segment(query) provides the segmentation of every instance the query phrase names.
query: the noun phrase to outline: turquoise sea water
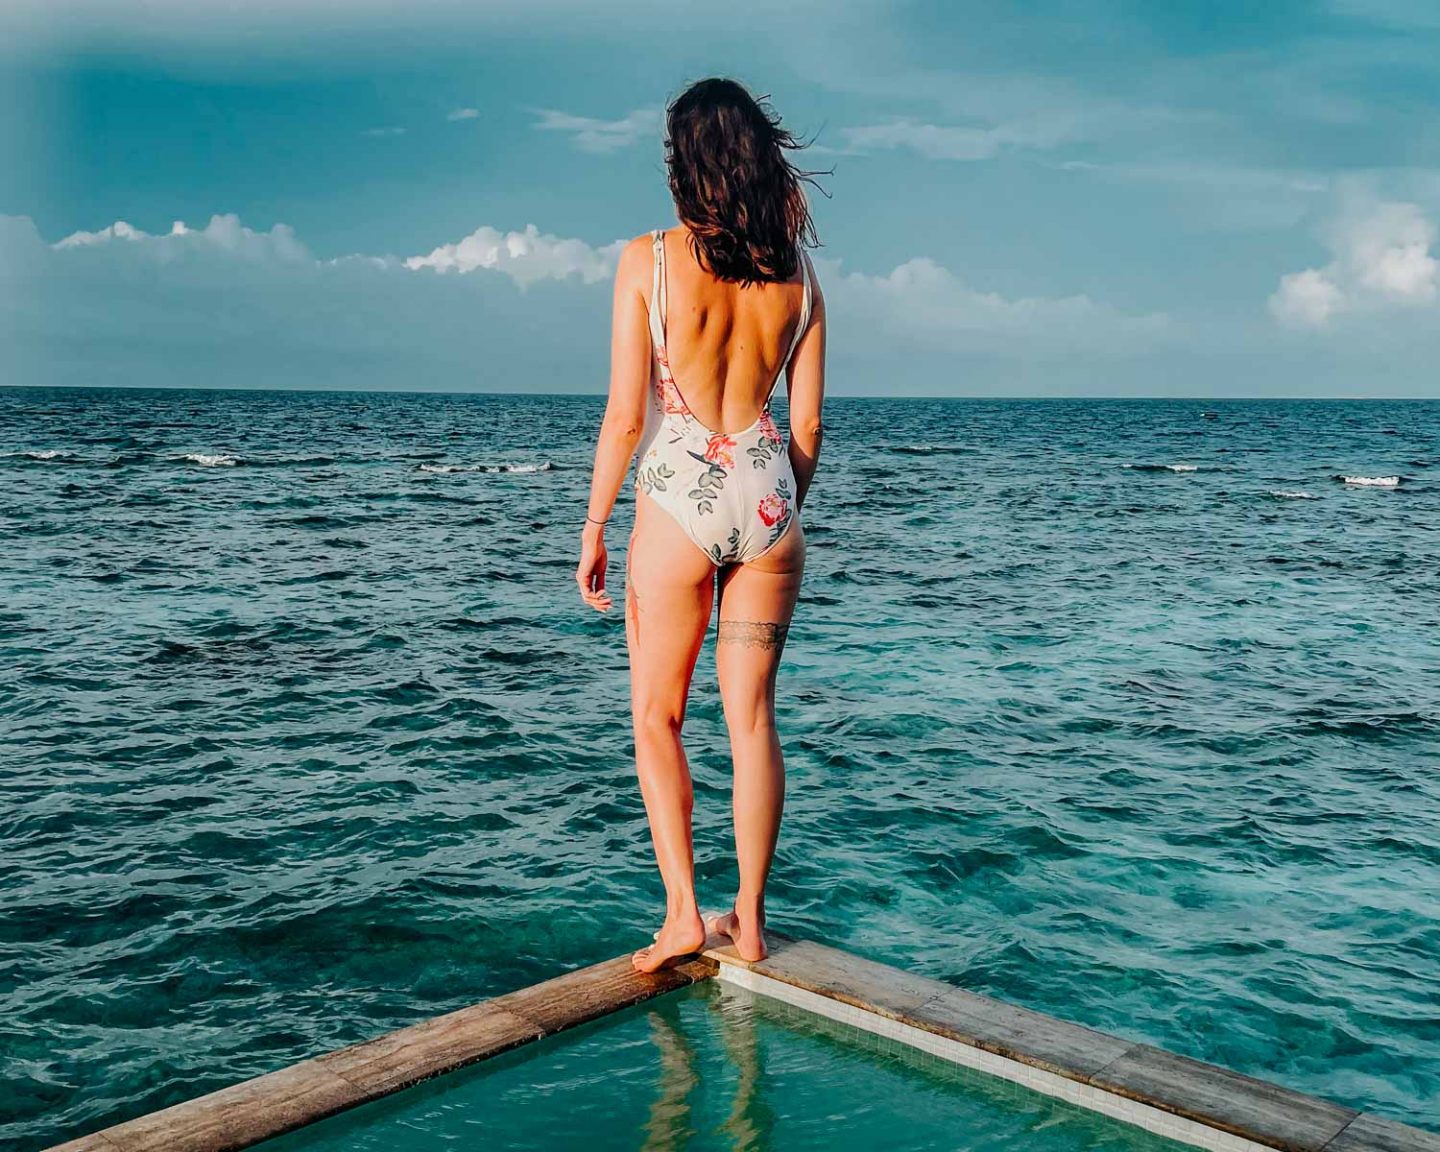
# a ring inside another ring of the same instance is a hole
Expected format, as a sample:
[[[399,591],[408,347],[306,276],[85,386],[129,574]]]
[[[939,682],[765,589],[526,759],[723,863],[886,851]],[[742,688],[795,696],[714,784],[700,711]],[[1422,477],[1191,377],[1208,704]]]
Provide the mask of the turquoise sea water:
[[[0,1144],[28,1150],[646,943],[661,902],[630,757],[621,619],[582,611],[571,579],[598,399],[0,389]],[[808,522],[811,567],[781,676],[781,721],[790,771],[787,817],[772,894],[775,925],[1027,1005],[1440,1129],[1440,402],[837,401]],[[716,906],[732,891],[725,740],[707,647],[686,731],[697,778],[697,844],[703,900]],[[611,539],[618,587],[628,504]]]
[[[441,1147],[529,1150],[585,1149],[589,1152],[765,1152],[772,1149],[827,1149],[844,1152],[897,1148],[943,1152],[1024,1148],[1028,1152],[1184,1152],[1185,1146],[857,1030],[717,982],[706,982],[578,1030],[529,1045],[505,1056],[262,1145],[260,1152],[422,1152]]]

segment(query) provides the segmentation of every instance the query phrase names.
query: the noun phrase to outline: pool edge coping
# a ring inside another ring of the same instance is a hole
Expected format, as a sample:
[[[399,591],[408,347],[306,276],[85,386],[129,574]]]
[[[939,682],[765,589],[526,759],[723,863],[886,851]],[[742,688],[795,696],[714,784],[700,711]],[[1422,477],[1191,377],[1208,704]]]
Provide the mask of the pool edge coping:
[[[237,1152],[419,1084],[715,976],[717,963],[700,956],[654,974],[636,973],[627,954],[345,1047],[50,1147],[46,1152]]]
[[[743,961],[729,945],[707,949],[702,955],[718,964],[717,979],[792,1005],[1181,1142],[1221,1152],[1440,1152],[1440,1135],[1154,1047],[1040,1013],[814,942],[772,935],[770,958],[754,963]]]
[[[634,972],[628,955],[585,967],[94,1132],[46,1149],[60,1152],[236,1152],[530,1043],[712,977],[1166,1137],[1217,1152],[1440,1152],[1440,1135],[1017,1006],[812,941],[771,934],[771,956],[755,964],[741,960],[730,945],[707,949],[697,957],[650,976]]]

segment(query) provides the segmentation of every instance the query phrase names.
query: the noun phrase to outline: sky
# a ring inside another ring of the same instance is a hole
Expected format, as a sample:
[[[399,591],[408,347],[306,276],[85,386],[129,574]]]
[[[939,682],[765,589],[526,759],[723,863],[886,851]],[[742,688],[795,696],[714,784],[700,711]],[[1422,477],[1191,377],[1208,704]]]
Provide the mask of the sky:
[[[728,3],[382,0],[10,0],[0,7],[0,384],[601,392],[607,387],[610,281],[624,241],[675,220],[663,173],[663,108],[691,81],[729,74],[770,99],[789,127],[811,143],[797,161],[822,174],[810,200],[823,246],[813,254],[829,308],[829,389],[851,395],[1440,396],[1440,5],[1431,0],[969,0]]]

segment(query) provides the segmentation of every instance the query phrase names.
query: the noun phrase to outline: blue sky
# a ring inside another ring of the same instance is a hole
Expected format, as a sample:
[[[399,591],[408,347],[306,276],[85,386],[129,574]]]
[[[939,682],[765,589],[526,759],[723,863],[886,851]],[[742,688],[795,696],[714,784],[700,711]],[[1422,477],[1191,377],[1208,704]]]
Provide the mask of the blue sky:
[[[806,157],[831,196],[811,198],[824,245],[816,260],[830,302],[832,389],[845,394],[1439,395],[1440,313],[1440,6],[1428,0],[830,3],[501,3],[262,0],[234,6],[195,0],[11,0],[0,17],[0,383],[601,391],[605,386],[610,274],[618,241],[674,219],[661,172],[660,109],[692,79],[728,73],[769,94],[792,128],[817,141]]]

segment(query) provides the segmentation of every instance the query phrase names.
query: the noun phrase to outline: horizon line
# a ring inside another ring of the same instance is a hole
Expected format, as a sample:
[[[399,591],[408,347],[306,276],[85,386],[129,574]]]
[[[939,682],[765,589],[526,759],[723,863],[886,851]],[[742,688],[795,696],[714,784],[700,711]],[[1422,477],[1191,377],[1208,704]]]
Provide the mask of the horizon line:
[[[1178,401],[1222,404],[1241,402],[1401,402],[1440,403],[1440,394],[1433,396],[1340,394],[1336,395],[1229,395],[1179,394],[1173,395],[1108,393],[1048,394],[975,393],[950,395],[916,394],[841,393],[828,395],[827,400],[894,401]],[[487,396],[541,398],[607,398],[607,391],[518,391],[498,389],[437,389],[172,385],[0,384],[0,392],[34,391],[271,393],[312,395]]]

